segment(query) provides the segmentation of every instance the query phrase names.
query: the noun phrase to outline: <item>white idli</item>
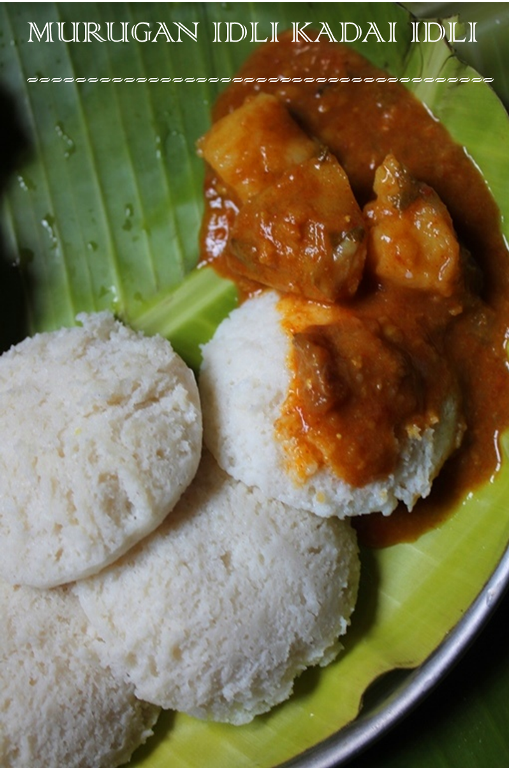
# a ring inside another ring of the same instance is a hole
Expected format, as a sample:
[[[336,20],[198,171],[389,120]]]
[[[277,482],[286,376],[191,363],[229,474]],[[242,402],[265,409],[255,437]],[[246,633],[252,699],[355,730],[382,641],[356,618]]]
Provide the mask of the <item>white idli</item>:
[[[324,516],[346,517],[378,511],[389,515],[401,500],[410,510],[418,498],[429,494],[433,480],[446,459],[458,445],[459,423],[457,403],[454,397],[445,402],[442,414],[437,424],[409,437],[402,445],[400,457],[395,471],[386,477],[357,488],[342,480],[329,467],[321,467],[302,480],[296,480],[288,470],[288,461],[284,447],[275,434],[275,425],[289,389],[291,375],[287,363],[291,347],[291,339],[282,326],[278,307],[279,295],[273,291],[267,291],[247,300],[219,325],[214,336],[203,348],[203,360],[199,380],[204,422],[204,441],[222,468],[234,477],[248,485],[260,488],[265,495]]]
[[[75,596],[64,587],[53,590],[38,590],[27,587],[15,587],[0,579],[0,765],[7,768],[113,768],[129,761],[133,751],[152,734],[152,728],[158,717],[159,709],[136,699],[132,686],[117,677],[101,663],[88,633],[88,622]]]
[[[139,698],[201,718],[242,724],[289,697],[295,677],[307,666],[330,662],[339,651],[338,637],[346,632],[355,603],[359,576],[359,561],[355,533],[347,521],[327,520],[264,498],[258,490],[249,488],[227,476],[206,451],[198,474],[172,514],[156,532],[99,575],[76,583],[75,590],[101,641],[103,657],[134,684]]]
[[[193,477],[199,462],[202,434],[200,401],[194,376],[163,337],[146,337],[127,328],[108,312],[79,316],[80,326],[36,335],[14,347],[0,357],[0,575],[9,582],[47,588],[83,577],[107,565],[152,530],[165,518]]]

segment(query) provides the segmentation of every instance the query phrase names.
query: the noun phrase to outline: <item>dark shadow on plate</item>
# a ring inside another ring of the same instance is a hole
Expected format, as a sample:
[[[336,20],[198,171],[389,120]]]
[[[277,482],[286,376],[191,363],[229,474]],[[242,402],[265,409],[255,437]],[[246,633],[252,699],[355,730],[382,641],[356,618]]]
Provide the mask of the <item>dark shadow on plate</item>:
[[[4,233],[0,228],[0,353],[27,336],[25,292],[17,254],[9,252]],[[0,86],[0,145],[2,149],[0,156],[0,196],[4,195],[8,184],[19,165],[29,153],[29,141],[22,127],[17,106],[14,99],[3,86]]]
[[[292,700],[294,699],[305,698],[312,693],[319,683],[321,671],[321,667],[311,667],[302,672],[302,674],[295,680],[293,692],[291,695]],[[266,714],[270,716],[270,712]]]
[[[134,752],[129,765],[133,767],[149,759],[153,753],[168,736],[174,725],[176,713],[171,710],[163,710],[160,714],[158,720],[153,728],[154,735],[150,737],[145,744],[141,746]]]
[[[387,699],[406,679],[412,670],[396,668],[384,673],[374,680],[368,687],[364,693],[362,702],[363,708],[370,711],[384,704]]]
[[[376,620],[378,605],[378,600],[380,581],[380,576],[376,559],[373,550],[369,548],[361,547],[360,557],[361,563],[361,571],[358,598],[352,618],[352,623],[346,635],[342,640],[345,649],[341,655],[345,655],[357,642],[359,638],[371,628]]]
[[[293,690],[289,698],[292,701],[300,699],[306,699],[318,685],[320,676],[322,671],[320,667],[310,667],[303,671],[295,680]],[[287,706],[288,699],[274,706],[268,711],[256,716],[256,723],[269,722],[281,707]]]

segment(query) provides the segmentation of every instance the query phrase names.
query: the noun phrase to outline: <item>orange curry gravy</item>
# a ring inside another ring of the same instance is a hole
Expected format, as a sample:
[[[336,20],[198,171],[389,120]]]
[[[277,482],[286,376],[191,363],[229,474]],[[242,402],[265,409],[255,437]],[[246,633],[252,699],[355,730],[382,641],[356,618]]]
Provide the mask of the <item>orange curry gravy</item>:
[[[403,420],[408,412],[437,412],[446,387],[451,387],[450,370],[458,384],[466,428],[460,449],[446,462],[427,499],[419,501],[411,514],[400,508],[389,517],[373,514],[354,521],[362,541],[369,546],[385,546],[401,540],[412,540],[441,521],[468,492],[492,477],[499,467],[498,435],[509,425],[509,379],[505,347],[509,322],[509,255],[500,228],[500,214],[487,186],[462,147],[454,143],[447,132],[401,84],[385,82],[263,82],[234,82],[216,101],[214,121],[239,107],[247,97],[261,91],[277,95],[305,132],[327,146],[345,170],[360,207],[372,199],[375,170],[390,152],[417,178],[431,186],[447,206],[460,242],[468,249],[477,266],[461,292],[439,302],[428,293],[387,287],[365,279],[355,296],[341,306],[323,307],[327,316],[352,310],[380,329],[386,338],[395,333],[417,363],[419,383],[400,374],[406,360],[374,351],[371,384],[358,401],[358,409],[341,408],[341,392],[336,393],[337,407],[317,429],[323,432],[318,440],[334,466],[335,441],[330,435],[350,435],[345,479],[360,485],[391,470],[393,465],[391,420],[398,424],[398,407]],[[292,42],[289,36],[258,48],[238,74],[242,78],[306,78],[375,77],[385,75],[350,48],[330,42]],[[201,239],[202,258],[224,273],[229,232],[238,213],[239,203],[209,168],[205,184],[206,207]],[[303,338],[303,358],[319,364],[323,350],[335,342],[314,325],[307,326],[305,301],[286,295],[282,301],[286,325],[296,335],[296,356]],[[287,429],[293,417],[295,433],[304,432],[319,418],[320,402],[309,404],[295,380],[282,417]],[[261,287],[239,279],[230,272],[243,296]],[[303,442],[300,459],[313,461],[315,448]],[[384,401],[375,405],[377,386],[386,392]],[[352,320],[348,337],[353,341],[358,330]],[[324,365],[331,363],[326,352]]]

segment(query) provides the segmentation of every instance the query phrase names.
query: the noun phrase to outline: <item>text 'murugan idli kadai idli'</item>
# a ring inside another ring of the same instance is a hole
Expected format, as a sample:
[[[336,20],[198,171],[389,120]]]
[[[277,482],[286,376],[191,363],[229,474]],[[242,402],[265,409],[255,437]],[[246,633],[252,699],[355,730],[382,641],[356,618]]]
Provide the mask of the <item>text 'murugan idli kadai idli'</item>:
[[[224,473],[206,450],[195,479],[172,513],[154,533],[99,574],[76,583],[74,589],[97,635],[104,660],[134,684],[137,696],[167,709],[175,709],[200,718],[242,724],[289,697],[295,677],[308,666],[329,664],[340,650],[339,637],[346,632],[356,600],[360,567],[356,535],[348,520],[325,519],[265,498],[257,488],[249,488]]]
[[[0,751],[0,765],[11,768],[114,768],[128,761],[136,748],[150,737],[160,709],[135,698],[133,687],[102,664],[88,633],[89,625],[77,599],[67,587],[45,590],[13,586],[0,579]]]
[[[324,516],[348,517],[375,512],[390,514],[401,500],[410,510],[418,498],[428,496],[433,480],[447,458],[456,448],[464,431],[454,382],[436,411],[414,414],[417,370],[413,370],[406,357],[383,338],[379,322],[360,319],[346,306],[327,306],[267,290],[246,300],[221,323],[212,339],[204,346],[199,381],[204,419],[204,442],[224,470],[248,485],[260,488],[265,495]],[[299,385],[312,413],[329,422],[329,428],[324,433],[322,420],[314,431],[302,425],[302,413],[293,398]],[[329,387],[334,398],[344,398],[336,412],[328,406]],[[340,352],[327,358],[327,343],[336,344]],[[377,471],[372,479],[366,461],[368,454]],[[301,372],[300,385],[291,378],[295,366]],[[322,330],[331,327],[335,338],[329,340]],[[437,356],[431,347],[420,354]],[[332,364],[341,370],[331,371]]]
[[[165,339],[159,336],[147,337],[130,329],[106,312],[78,316],[79,325],[33,336],[7,351],[0,359],[0,548],[0,575],[9,583],[48,588],[90,575],[110,563],[158,526],[172,509],[192,479],[199,464],[202,438],[201,408],[195,377]]]

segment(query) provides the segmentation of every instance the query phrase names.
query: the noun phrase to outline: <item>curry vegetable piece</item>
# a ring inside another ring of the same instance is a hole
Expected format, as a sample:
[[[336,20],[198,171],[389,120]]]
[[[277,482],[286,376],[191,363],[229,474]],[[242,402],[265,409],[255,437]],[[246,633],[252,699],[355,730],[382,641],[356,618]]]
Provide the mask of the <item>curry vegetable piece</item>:
[[[369,227],[368,266],[379,279],[410,288],[431,291],[447,298],[453,294],[461,278],[460,247],[449,212],[435,191],[425,183],[414,180],[405,168],[392,155],[388,155],[375,173],[374,188],[376,200],[366,206],[364,210]]]
[[[277,181],[244,205],[240,210],[231,231],[230,249],[226,256],[228,265],[233,271],[281,291],[295,293],[312,300],[330,302],[354,296],[363,274],[366,252],[365,228],[362,213],[354,197],[346,174],[335,157],[326,152],[322,157],[309,159],[289,169]]]
[[[292,118],[283,104],[273,95],[262,93],[245,101],[242,106],[214,123],[206,135],[199,140],[197,147],[198,152],[238,197],[240,201],[245,201],[258,194],[290,167],[318,154],[320,146],[306,135]]]
[[[258,94],[216,122],[198,144],[198,150],[239,202],[239,211],[229,239],[226,255],[227,266],[235,273],[270,287],[299,294],[312,300],[332,302],[355,294],[362,276],[366,256],[365,227],[362,213],[355,199],[347,176],[335,157],[309,137],[293,119],[283,104],[274,95]]]

